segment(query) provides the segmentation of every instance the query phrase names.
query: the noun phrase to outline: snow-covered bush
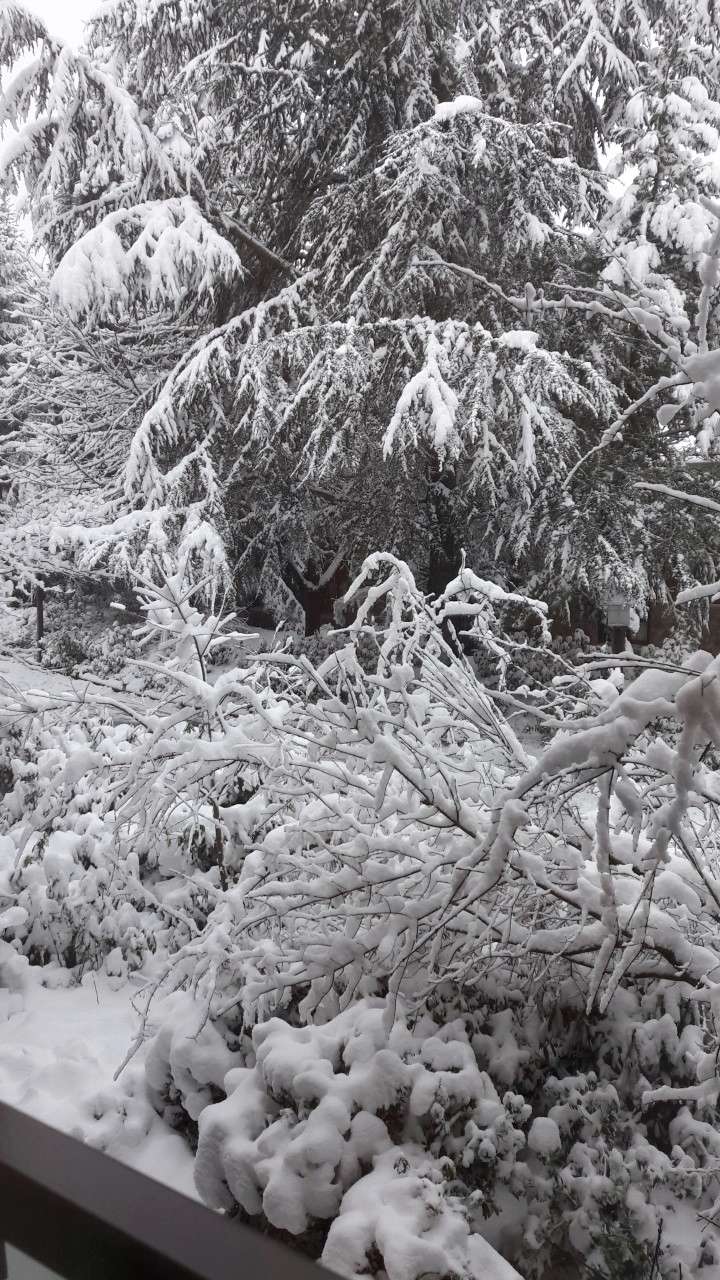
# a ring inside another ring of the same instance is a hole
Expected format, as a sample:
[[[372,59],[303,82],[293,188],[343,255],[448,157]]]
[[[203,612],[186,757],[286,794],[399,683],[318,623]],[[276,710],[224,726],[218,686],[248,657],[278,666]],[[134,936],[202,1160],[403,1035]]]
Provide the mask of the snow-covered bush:
[[[452,974],[461,985],[480,962],[491,962],[498,941],[551,958],[570,946],[589,973],[588,1004],[607,1002],[622,977],[654,965],[666,976],[705,973],[701,913],[714,907],[693,864],[698,836],[677,826],[695,820],[685,770],[697,770],[700,793],[709,787],[691,744],[714,731],[710,655],[685,671],[645,673],[590,717],[557,720],[538,710],[538,721],[556,736],[537,761],[530,758],[500,708],[528,713],[511,692],[488,691],[443,636],[441,623],[446,616],[474,616],[475,631],[501,668],[512,660],[512,646],[489,627],[487,609],[493,590],[465,571],[432,608],[418,592],[406,567],[391,560],[374,563],[388,574],[371,592],[357,623],[361,631],[371,607],[389,600],[389,621],[379,628],[379,661],[371,675],[355,660],[352,642],[314,672],[282,652],[256,660],[269,674],[262,699],[247,674],[225,677],[203,695],[205,708],[222,706],[224,724],[202,748],[185,736],[183,752],[160,772],[174,791],[213,775],[217,785],[243,767],[258,778],[255,794],[236,805],[218,801],[241,926],[229,948],[225,901],[208,920],[205,964],[213,955],[220,966],[214,998],[220,1008],[243,973],[256,975],[236,988],[246,1011],[306,984],[303,1016],[344,1006],[366,973],[396,990],[427,990],[441,974]],[[652,741],[652,725],[661,717],[678,719],[678,751]],[[639,780],[649,772],[661,789],[680,785],[674,807],[664,808]],[[583,788],[596,811],[594,823],[576,809],[573,796]],[[280,949],[280,964],[272,957],[266,948],[270,936]],[[243,711],[233,729],[232,699]],[[705,831],[704,854],[711,857],[712,837]],[[156,797],[158,770],[148,761]]]
[[[295,1240],[343,1274],[386,1272],[392,1280],[423,1275],[474,1274],[469,1252],[473,1242],[467,1207],[458,1192],[493,1139],[510,1153],[525,1145],[522,1130],[515,1127],[486,1074],[479,1070],[461,1022],[440,1028],[428,1017],[410,1026],[400,1018],[387,1034],[384,1000],[361,1001],[321,1026],[293,1027],[277,1017],[254,1028],[255,1066],[237,1067],[226,1076],[227,1099],[201,1110],[196,1182],[206,1201]],[[375,1212],[368,1215],[367,1204],[375,1202]]]
[[[67,626],[49,632],[42,642],[42,664],[69,676],[75,676],[86,663],[90,655],[90,647],[87,636],[79,626]]]
[[[145,1063],[146,1090],[152,1105],[173,1129],[181,1130],[193,1145],[197,1145],[197,1122],[202,1110],[225,1097],[225,1076],[237,1064],[225,1038],[215,1026],[204,1018],[192,995],[186,992],[175,992],[163,1005],[163,1023],[153,1037]]]
[[[108,679],[127,673],[128,664],[137,661],[141,656],[140,646],[128,627],[115,626],[104,630],[90,642],[87,659],[82,666],[82,671],[91,673],[103,679]]]
[[[110,679],[122,675],[127,676],[129,665],[137,662],[142,655],[140,645],[128,628],[107,628],[91,635],[80,625],[65,625],[46,632],[42,644],[42,665],[74,678],[90,675],[103,679]],[[138,686],[138,671],[136,667],[132,672],[133,685]],[[144,673],[141,685],[148,683],[148,673]]]
[[[180,949],[167,971],[172,981],[193,980],[201,1009],[229,1043],[255,1021],[258,1065],[266,1027],[290,1025],[264,1021],[275,1008],[301,1029],[311,1020],[332,1038],[363,993],[380,1001],[385,1036],[393,1037],[400,1001],[431,1009],[443,1027],[458,999],[477,1067],[486,1070],[509,1116],[492,1136],[478,1123],[478,1158],[450,1191],[451,1215],[475,1193],[502,1224],[509,1194],[532,1208],[526,1231],[502,1244],[528,1274],[542,1278],[569,1260],[609,1277],[657,1268],[661,1276],[692,1275],[708,1252],[711,1231],[683,1229],[682,1200],[708,1212],[718,1191],[706,1117],[715,1100],[713,994],[704,990],[711,954],[706,939],[716,917],[712,868],[717,836],[713,821],[715,784],[698,748],[716,738],[715,661],[700,653],[686,669],[644,672],[606,703],[585,680],[588,716],[554,721],[538,707],[538,718],[555,736],[538,760],[529,759],[501,711],[517,705],[514,693],[483,688],[467,661],[443,638],[442,614],[477,611],[477,631],[500,665],[512,661],[512,645],[487,626],[489,589],[466,572],[433,609],[417,593],[405,566],[379,559],[368,570],[387,569],[358,620],[360,632],[379,601],[390,605],[376,629],[379,657],[372,675],[353,659],[352,636],[316,671],[283,652],[257,659],[268,672],[265,736],[253,743],[259,785],[251,798],[220,808],[228,834],[229,887],[211,911],[201,941]],[[264,1103],[255,1102],[256,1127],[237,1156],[232,1136],[244,1134],[242,1117],[222,1128],[211,1160],[240,1160],[237,1186],[256,1188],[244,1204],[278,1230],[294,1231],[314,1250],[324,1237],[312,1213],[276,1222],[266,1211],[264,1178],[285,1167],[277,1153],[298,1127],[281,1118],[289,1098],[276,1096],[263,1077]],[[228,1101],[199,1116],[201,1138],[210,1116],[230,1117],[261,1068],[244,1057],[242,1089],[225,1080]],[[421,1150],[454,1159],[440,1120],[434,1137],[425,1131]],[[247,685],[230,681],[223,688],[227,711],[240,693],[261,710]],[[678,725],[670,741],[655,735],[668,718]],[[209,760],[230,731],[231,713]],[[493,974],[495,1007],[486,994]],[[530,990],[540,1006],[525,1005]]]
[[[658,1101],[670,1080],[679,1088],[692,1086],[708,1026],[689,988],[620,991],[606,1013],[588,1015],[574,981],[566,980],[551,987],[537,986],[537,1001],[528,1004],[521,990],[499,982],[483,1004],[474,999],[466,1014],[476,1058],[499,1088],[511,1082],[534,1115],[527,1129],[527,1146],[502,1179],[504,1187],[527,1210],[521,1225],[508,1219],[502,1245],[533,1280],[564,1272],[610,1277],[655,1275],[673,1277],[702,1275],[701,1262],[713,1230],[702,1217],[718,1194],[718,1166],[697,1144],[697,1130],[703,1131],[702,1106],[694,1119],[682,1099]]]
[[[120,803],[138,741],[138,725],[112,724],[84,704],[78,715],[78,701],[71,693],[64,699],[40,692],[7,694],[25,715],[4,725],[0,743],[0,763],[5,779],[0,821],[3,833],[0,854],[0,902],[12,902],[11,913],[0,913],[0,934],[39,965],[52,961],[79,971],[96,966],[117,948],[125,964],[139,969],[158,949],[162,955],[189,940],[206,921],[211,887],[188,855],[187,842],[148,827],[141,831],[126,820]]]
[[[208,966],[215,975],[214,1002],[239,998],[246,1013],[284,1003],[299,984],[312,986],[303,1003],[303,1018],[324,1001],[349,1000],[363,973],[392,984],[408,965],[401,958],[415,949],[417,908],[405,903],[423,897],[427,876],[438,880],[422,911],[441,912],[453,869],[506,771],[527,761],[527,755],[505,717],[443,634],[444,619],[462,615],[502,667],[511,659],[512,645],[503,639],[499,616],[506,606],[535,613],[542,636],[545,615],[538,604],[508,595],[465,570],[434,605],[419,592],[407,567],[392,557],[376,557],[362,576],[373,582],[345,644],[318,668],[286,651],[248,657],[248,665],[209,682],[206,671],[165,668],[177,685],[177,696],[134,752],[132,785],[126,789],[122,812],[141,829],[144,822],[156,831],[185,821],[180,797],[205,832],[225,892],[209,916],[202,947],[178,952],[173,981],[186,969],[189,978]],[[367,905],[367,922],[355,940],[347,935],[343,906],[356,896]],[[421,936],[407,978],[421,981],[436,963]],[[366,647],[369,633],[375,634],[374,670],[356,659],[356,638]],[[446,816],[437,834],[423,832],[424,814],[437,809]],[[324,958],[338,972],[340,988],[326,979]],[[459,768],[465,776],[459,790],[451,775]],[[452,820],[460,803],[460,838]],[[383,622],[372,623],[371,612],[386,614]],[[305,920],[307,897],[317,904]],[[353,814],[359,802],[362,814],[359,827]],[[285,930],[283,919],[293,917],[292,931]],[[372,873],[370,898],[364,889]]]
[[[104,736],[107,727],[93,722],[37,726],[34,733],[21,737],[11,731],[2,741],[3,755],[12,773],[14,786],[4,795],[2,819],[5,830],[0,857],[0,892],[14,903],[14,917],[1,932],[37,964],[54,960],[71,968],[96,965],[117,946],[133,967],[139,967],[167,928],[150,891],[141,883],[138,853],[119,844],[113,815],[106,813],[98,770],[122,754],[127,745],[122,730],[113,740]]]

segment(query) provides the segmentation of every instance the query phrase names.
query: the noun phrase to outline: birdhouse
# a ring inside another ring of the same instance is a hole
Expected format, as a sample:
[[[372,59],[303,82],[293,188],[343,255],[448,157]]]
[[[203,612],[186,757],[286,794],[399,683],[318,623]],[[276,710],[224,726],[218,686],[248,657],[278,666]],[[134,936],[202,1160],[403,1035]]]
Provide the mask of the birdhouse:
[[[608,628],[617,628],[621,627],[632,629],[632,625],[635,618],[635,613],[629,604],[624,598],[617,595],[612,595],[608,597],[607,608],[607,624]]]

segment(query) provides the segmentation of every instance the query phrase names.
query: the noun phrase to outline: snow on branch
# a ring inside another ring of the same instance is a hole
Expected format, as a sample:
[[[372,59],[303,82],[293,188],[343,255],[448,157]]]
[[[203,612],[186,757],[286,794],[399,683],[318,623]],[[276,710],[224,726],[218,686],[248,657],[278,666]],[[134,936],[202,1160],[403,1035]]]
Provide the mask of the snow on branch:
[[[51,281],[51,295],[73,318],[105,319],[136,307],[177,309],[189,299],[210,300],[219,286],[240,278],[244,271],[235,249],[208,222],[193,199],[186,197],[155,201],[113,212],[72,246],[60,263]]]
[[[174,980],[213,968],[213,1008],[223,1017],[240,1002],[250,1022],[287,1000],[290,991],[302,987],[301,1018],[323,1017],[349,1005],[365,977],[388,980],[390,1019],[401,992],[430,990],[440,980],[464,984],[508,955],[523,964],[531,954],[573,968],[589,1006],[607,1007],[618,985],[649,975],[702,988],[716,960],[709,932],[720,902],[713,834],[697,814],[717,803],[717,785],[703,761],[702,746],[720,739],[718,660],[699,652],[679,671],[646,670],[604,709],[560,723],[554,739],[533,759],[502,712],[503,693],[479,675],[443,634],[462,608],[467,635],[497,668],[512,649],[500,612],[519,610],[544,625],[543,605],[494,587],[464,567],[437,602],[419,593],[410,567],[389,554],[371,556],[349,594],[362,601],[347,644],[318,668],[286,647],[248,657],[251,663],[211,681],[194,660],[165,666],[178,697],[157,706],[112,792],[114,811],[144,839],[191,811],[208,811],[207,794],[220,796],[211,821],[221,848],[243,850],[233,901],[243,909],[231,921],[222,898],[203,931],[200,944],[179,949],[168,970]],[[184,582],[172,595],[178,620],[171,629],[189,654],[216,640],[217,618],[202,619]],[[166,634],[169,593],[161,589],[150,612]],[[680,727],[675,749],[653,729],[665,717]],[[255,779],[251,798],[236,800],[238,776]],[[585,813],[579,817],[571,797],[580,788],[585,796]]]
[[[431,333],[426,349],[424,367],[408,381],[401,394],[383,439],[383,453],[386,458],[392,453],[403,427],[416,445],[419,425],[423,435],[427,435],[433,448],[441,461],[448,455],[452,458],[459,456],[461,443],[456,424],[456,417],[459,403],[457,395],[443,375],[442,366],[447,364],[447,356],[435,335]]]

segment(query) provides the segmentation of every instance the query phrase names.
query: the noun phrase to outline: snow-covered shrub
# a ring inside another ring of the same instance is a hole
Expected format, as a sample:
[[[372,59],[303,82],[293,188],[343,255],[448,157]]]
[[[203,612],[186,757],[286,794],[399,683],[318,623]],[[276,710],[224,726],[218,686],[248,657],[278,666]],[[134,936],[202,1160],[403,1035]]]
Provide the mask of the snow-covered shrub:
[[[522,684],[529,684],[533,689],[542,691],[547,698],[554,686],[567,684],[573,675],[578,679],[578,672],[589,653],[597,649],[582,631],[578,630],[571,636],[555,636],[549,644],[540,647],[529,644],[524,648],[522,644],[523,637],[518,637],[518,647],[514,650],[510,686],[515,689]],[[561,712],[562,708],[558,703],[557,712]]]
[[[99,693],[74,721],[69,700],[27,694],[19,701],[37,717],[4,809],[15,861],[0,890],[28,916],[13,921],[9,936],[20,949],[58,907],[55,881],[71,905],[116,840],[120,855],[113,883],[140,918],[157,948],[138,1042],[154,1034],[147,1079],[153,1105],[194,1142],[199,1127],[198,1180],[210,1201],[299,1239],[312,1253],[369,1240],[372,1270],[384,1257],[387,1221],[358,1219],[362,1178],[390,1179],[387,1204],[438,1203],[438,1232],[453,1257],[470,1259],[472,1237],[490,1230],[525,1275],[544,1280],[559,1266],[588,1266],[608,1280],[652,1266],[666,1280],[693,1275],[710,1248],[699,1227],[681,1237],[683,1206],[709,1214],[717,1194],[711,1115],[720,1089],[715,1072],[716,784],[704,745],[720,738],[715,658],[699,653],[686,668],[648,670],[603,692],[597,673],[578,671],[571,715],[551,713],[555,692],[533,712],[549,741],[535,757],[512,727],[529,709],[508,678],[518,646],[501,625],[505,608],[535,610],[542,645],[544,611],[463,570],[442,596],[429,601],[402,562],[378,555],[366,567],[359,618],[319,667],[282,647],[211,679],[206,657],[219,632],[173,583],[148,600],[148,615],[161,626],[170,692],[140,703]],[[114,965],[137,963],[111,897],[88,900],[74,929],[80,947]],[[461,616],[502,676],[491,689],[448,637],[446,621]],[[373,1109],[353,1094],[364,1052],[390,1091],[386,1106]],[[384,1142],[353,1163],[352,1125],[363,1110]],[[414,1090],[424,1070],[448,1092],[421,1108]],[[309,1143],[317,1131],[332,1138],[336,1161],[314,1161]],[[187,991],[163,1028],[153,1026],[165,992]],[[315,1061],[307,1079],[333,1084],[302,1093],[301,1045]],[[25,856],[23,814],[33,807],[37,826]],[[519,1201],[529,1209],[524,1228],[513,1227],[509,1204]],[[86,864],[79,826],[92,822],[93,854]],[[373,668],[356,656],[359,637],[375,646]],[[433,1063],[422,1059],[423,1043],[443,1046]],[[274,1061],[292,1062],[292,1080],[275,1073]],[[343,1236],[343,1195],[350,1192],[348,1237]],[[103,948],[97,947],[95,923],[108,919]],[[671,739],[657,729],[670,720],[677,726]],[[367,1013],[363,1036],[347,1035]],[[464,1102],[456,1092],[475,1080]]]
[[[161,673],[149,671],[139,663],[143,656],[141,647],[131,628],[126,626],[107,627],[90,633],[82,626],[65,625],[48,631],[42,641],[42,665],[73,678],[89,676],[112,681],[123,676],[123,686],[132,692],[142,692],[154,685],[163,686]]]
[[[582,993],[573,977],[546,983],[542,967],[504,969],[500,961],[490,982],[478,981],[463,992],[440,987],[434,996],[435,1017],[461,1014],[480,1068],[487,1072],[498,1091],[514,1089],[519,1103],[531,1111],[526,1147],[495,1173],[497,1216],[485,1227],[527,1278],[542,1280],[567,1272],[584,1278],[652,1275],[672,1278],[704,1276],[701,1262],[715,1233],[709,1217],[718,1194],[718,1165],[706,1143],[714,1131],[708,1124],[715,1106],[695,1097],[698,1069],[707,1057],[708,1012],[694,999],[691,985],[644,983],[618,991],[606,1013],[587,1013]],[[522,1220],[512,1214],[511,1203],[524,1205]]]
[[[346,1274],[386,1272],[391,1280],[422,1275],[473,1274],[468,1252],[473,1242],[468,1207],[486,1200],[486,1193],[458,1194],[491,1144],[504,1142],[510,1156],[526,1142],[485,1073],[480,1071],[461,1022],[441,1027],[425,1016],[411,1026],[401,1017],[387,1032],[384,1000],[361,1001],[321,1026],[293,1027],[277,1017],[257,1026],[252,1034],[256,1065],[234,1068],[224,1081],[229,1097],[200,1111],[196,1182],[207,1202],[301,1244],[326,1262]],[[375,1214],[368,1215],[366,1205],[376,1200]]]
[[[528,762],[521,743],[466,661],[443,637],[443,619],[460,614],[474,620],[476,636],[505,666],[512,650],[503,640],[499,616],[507,603],[536,611],[540,635],[545,618],[541,606],[507,595],[466,570],[433,605],[418,591],[408,567],[390,557],[376,557],[362,578],[374,581],[345,644],[316,669],[303,657],[284,651],[250,657],[247,666],[208,682],[205,672],[166,668],[176,683],[179,712],[169,709],[134,754],[133,783],[123,807],[136,823],[166,828],[169,814],[176,825],[182,796],[217,846],[217,865],[228,887],[209,917],[201,946],[179,951],[172,981],[213,967],[213,1008],[237,999],[250,1020],[288,998],[302,984],[309,988],[301,1006],[304,1019],[327,1000],[329,1012],[350,1000],[364,973],[394,988],[401,974],[424,983],[434,948],[430,937],[416,934],[423,915],[440,912],[451,888],[452,867],[464,854],[507,770]],[[365,925],[356,938],[348,935],[344,907],[357,895],[367,908]],[[376,659],[371,672],[356,657],[356,636],[364,645],[373,633]],[[424,815],[436,809],[445,816],[437,834],[425,828]],[[325,963],[338,973],[338,987],[325,977]],[[382,623],[371,623],[370,610],[385,612]],[[428,898],[423,887],[429,876],[435,887]]]
[[[390,620],[376,631],[379,654],[374,673],[368,674],[356,659],[352,638],[317,670],[283,653],[258,658],[269,674],[267,690],[278,708],[270,715],[252,694],[265,732],[251,743],[242,739],[247,763],[263,761],[257,792],[250,800],[220,808],[229,833],[228,856],[238,872],[233,893],[244,921],[237,954],[228,953],[224,906],[216,919],[223,950],[216,998],[219,1006],[241,973],[256,975],[240,986],[245,1008],[304,983],[309,987],[302,1014],[349,999],[363,973],[410,989],[450,963],[461,983],[503,932],[483,898],[489,894],[502,914],[514,900],[531,903],[538,917],[537,884],[545,887],[548,909],[569,913],[581,899],[572,879],[580,875],[590,887],[598,878],[590,835],[570,804],[564,841],[530,817],[552,804],[564,769],[595,779],[598,765],[585,765],[585,755],[639,738],[642,751],[646,729],[671,703],[658,704],[649,675],[620,695],[594,719],[574,719],[541,761],[534,764],[502,713],[528,712],[511,692],[490,693],[441,633],[445,617],[474,615],[477,636],[502,667],[510,665],[515,650],[489,622],[488,600],[505,600],[499,589],[476,579],[466,570],[433,607],[419,594],[406,567],[389,559],[370,568],[387,567],[388,575],[372,592],[368,608],[386,601]],[[224,724],[193,777],[227,757],[231,698],[248,702],[252,685],[244,676],[214,687],[227,699]],[[267,934],[280,939],[284,973],[270,977]],[[514,915],[513,936],[524,947],[529,937],[521,915]],[[536,920],[540,953],[549,954],[551,941],[541,919]],[[538,720],[551,733],[568,725],[540,710]],[[667,676],[670,691],[688,679],[682,674]],[[212,915],[207,932],[207,954],[214,954]],[[451,910],[458,934],[441,924]],[[626,805],[633,791],[618,780]],[[567,838],[579,842],[569,861]],[[586,678],[586,706],[595,693]],[[368,626],[366,608],[356,630]],[[530,812],[520,799],[530,793]]]
[[[641,652],[643,659],[651,664],[655,663],[659,665],[668,664],[682,666],[686,659],[698,646],[697,633],[700,629],[694,624],[692,619],[681,616],[670,635],[665,638],[661,644],[649,644],[642,647]]]
[[[115,677],[126,671],[129,662],[136,662],[141,656],[141,648],[129,627],[117,626],[103,630],[90,644],[86,661],[83,665],[83,671],[88,671],[104,679]]]
[[[191,773],[167,775],[207,779],[235,741],[259,779],[252,797],[219,808],[227,833],[228,887],[217,899],[200,939],[179,950],[167,969],[169,982],[193,981],[201,1011],[228,1041],[255,1021],[258,1064],[244,1060],[239,1079],[225,1079],[228,1100],[201,1112],[199,1177],[236,1189],[216,1202],[264,1217],[271,1228],[294,1233],[315,1251],[339,1203],[336,1176],[318,1172],[314,1212],[276,1217],[272,1176],[287,1167],[281,1152],[324,1113],[258,1078],[267,1026],[295,1036],[290,1024],[265,1021],[279,1009],[315,1042],[310,1022],[331,1039],[363,994],[376,997],[390,1038],[402,999],[433,1010],[439,1026],[452,1022],[452,991],[478,1067],[491,1079],[501,1110],[462,1141],[467,1161],[448,1190],[455,1208],[507,1219],[507,1195],[532,1207],[526,1230],[502,1243],[526,1274],[543,1278],[561,1265],[585,1266],[610,1279],[652,1266],[664,1277],[692,1274],[709,1247],[700,1228],[681,1238],[682,1200],[709,1212],[716,1192],[702,1089],[716,1088],[712,1055],[714,1021],[702,984],[710,962],[706,934],[716,916],[710,871],[717,837],[711,814],[698,826],[703,795],[714,796],[714,780],[694,743],[715,736],[714,661],[701,654],[684,670],[645,672],[584,719],[539,719],[556,735],[537,761],[529,757],[500,710],[516,706],[513,692],[488,693],[465,660],[445,644],[437,616],[444,608],[478,606],[481,635],[484,610],[477,581],[467,576],[432,610],[416,592],[405,567],[391,562],[376,599],[389,598],[391,615],[377,630],[379,657],[372,675],[353,659],[352,637],[316,670],[291,654],[260,655],[256,666],[269,672],[262,700],[258,674],[229,675],[221,689],[225,722]],[[419,1141],[381,1116],[393,1147],[413,1140],[431,1158],[455,1160],[455,1128],[438,1112]],[[252,738],[233,729],[235,699],[257,717]],[[502,637],[486,630],[484,640],[502,664],[513,657]],[[670,717],[678,721],[673,746],[656,736],[656,727]],[[246,1133],[245,1098],[253,1080],[254,1129]],[[223,1122],[206,1147],[202,1136],[212,1116]],[[334,1120],[340,1164],[347,1141]],[[486,993],[495,974],[494,1003]]]
[[[247,798],[243,777],[258,764],[236,760],[238,746],[255,731],[260,745],[268,735],[261,714],[236,715],[236,741],[230,750],[224,737],[223,687],[208,683],[206,658],[226,624],[200,616],[192,607],[181,576],[144,596],[148,625],[139,639],[156,641],[167,666],[146,662],[140,669],[149,673],[142,699],[91,685],[57,694],[5,689],[6,715],[0,742],[0,767],[4,769],[5,791],[0,820],[7,834],[0,871],[0,889],[14,908],[9,937],[38,964],[52,959],[71,968],[97,964],[118,948],[122,962],[138,968],[153,953],[167,954],[199,934],[226,883],[225,850],[228,835],[220,817],[219,803]],[[114,655],[110,645],[102,655],[108,672]]]
[[[0,811],[3,834],[0,852],[0,901],[12,902],[12,921],[0,919],[2,935],[39,965],[52,960],[73,969],[96,965],[117,948],[131,968],[140,967],[150,954],[188,940],[198,928],[191,916],[155,892],[143,869],[158,863],[165,848],[161,834],[157,840],[134,840],[108,797],[109,778],[128,769],[132,751],[133,730],[127,725],[114,726],[90,714],[75,718],[73,703],[52,715],[39,716],[29,727],[11,724],[2,735],[2,760],[11,777]],[[183,894],[183,906],[193,903],[192,886]],[[171,900],[172,877],[161,886]],[[35,697],[45,704],[48,696],[39,693]]]
[[[4,927],[0,916],[1,932],[36,963],[43,964],[52,960],[71,968],[99,965],[104,956],[118,947],[131,967],[140,967],[162,940],[168,940],[168,921],[155,899],[141,883],[137,855],[119,852],[112,823],[105,821],[91,795],[85,792],[77,779],[77,799],[69,803],[59,824],[48,811],[45,824],[38,815],[28,831],[17,829],[4,838],[0,864],[0,891],[14,902],[14,919]],[[44,805],[51,803],[52,791],[43,792]]]
[[[606,705],[589,689],[585,704],[596,713],[569,720],[535,712],[553,742],[534,760],[513,731],[510,718],[528,709],[509,690],[488,690],[443,635],[443,622],[462,615],[500,668],[509,668],[515,654],[496,617],[505,606],[534,608],[465,570],[434,603],[420,594],[407,567],[390,557],[376,557],[361,580],[372,584],[347,642],[318,668],[286,651],[250,656],[247,665],[209,682],[202,655],[217,635],[217,622],[179,613],[172,599],[155,609],[170,640],[185,647],[187,657],[165,667],[177,690],[146,728],[139,723],[127,750],[128,770],[113,792],[116,810],[141,838],[178,839],[192,821],[206,829],[221,890],[199,947],[179,950],[177,975],[215,965],[214,1011],[236,999],[248,1017],[305,985],[302,1018],[343,1008],[365,976],[391,989],[428,993],[442,973],[462,984],[481,964],[491,965],[498,938],[520,953],[563,958],[568,944],[590,970],[587,1004],[607,1004],[620,981],[653,964],[678,976],[705,973],[706,956],[699,938],[715,902],[693,863],[700,843],[694,827],[697,805],[713,783],[692,744],[715,734],[713,666],[708,655],[697,657],[694,669],[643,673]],[[356,658],[354,636],[374,632],[378,658],[371,674]],[[676,752],[652,736],[658,719],[676,717],[680,738]],[[702,834],[705,858],[714,850],[714,827]],[[674,789],[678,797],[668,809],[655,798]],[[573,798],[584,791],[583,813]],[[656,789],[643,786],[649,770]]]
[[[321,1025],[296,1027],[276,1017],[258,1025],[223,1082],[218,1073],[224,1054],[219,1045],[194,1048],[188,1011],[186,1061],[197,1052],[196,1066],[184,1074],[199,1126],[195,1181],[207,1202],[294,1243],[346,1276],[361,1275],[477,1274],[470,1264],[476,1236],[486,1237],[531,1280],[548,1280],[566,1270],[584,1279],[655,1275],[664,1280],[699,1277],[713,1234],[704,1220],[720,1190],[716,1135],[708,1113],[676,1101],[659,1116],[648,1095],[663,1079],[690,1080],[703,1028],[680,1007],[657,1018],[657,999],[622,999],[614,1012],[587,1020],[569,981],[541,1009],[523,1000],[507,974],[508,1003],[481,991],[464,994],[465,1015],[444,1022],[400,1008],[388,1029],[386,1000],[366,997]],[[197,1087],[213,1073],[224,1100],[202,1107],[208,1086]],[[165,1029],[154,1044],[184,1043]],[[455,1262],[442,1270],[442,1247]],[[448,1016],[458,995],[445,994]]]
[[[42,661],[43,665],[69,676],[75,676],[87,661],[90,655],[90,647],[87,636],[79,626],[65,626],[60,629],[49,631],[42,641]]]

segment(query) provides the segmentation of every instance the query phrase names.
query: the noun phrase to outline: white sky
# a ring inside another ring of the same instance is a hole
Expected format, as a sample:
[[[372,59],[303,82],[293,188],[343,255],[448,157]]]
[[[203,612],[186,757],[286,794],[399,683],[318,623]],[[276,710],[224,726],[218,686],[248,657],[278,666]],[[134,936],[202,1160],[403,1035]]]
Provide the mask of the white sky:
[[[83,20],[99,7],[99,0],[24,0],[25,6],[38,14],[47,24],[51,32],[73,43],[77,43],[82,35]]]

